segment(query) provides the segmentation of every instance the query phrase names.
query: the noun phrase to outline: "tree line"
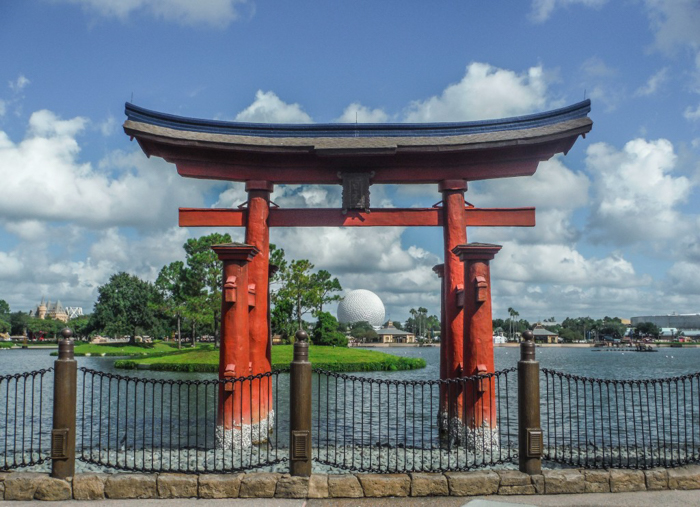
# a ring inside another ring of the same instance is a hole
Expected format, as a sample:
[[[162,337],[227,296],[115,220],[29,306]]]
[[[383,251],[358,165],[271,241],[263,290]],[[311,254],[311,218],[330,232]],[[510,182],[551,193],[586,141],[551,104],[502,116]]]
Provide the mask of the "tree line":
[[[155,337],[175,337],[180,344],[183,338],[192,343],[203,337],[216,342],[219,334],[221,311],[222,264],[211,246],[233,242],[229,234],[213,234],[187,240],[184,244],[185,260],[172,262],[161,268],[154,283],[125,272],[112,274],[107,282],[98,288],[98,296],[91,314],[69,321],[77,337],[87,337],[98,334],[113,337],[129,336],[133,344],[139,334]],[[325,270],[317,270],[309,260],[286,260],[284,251],[271,244],[270,261],[276,270],[271,279],[271,299],[272,305],[271,326],[273,334],[280,334],[287,342],[300,327],[315,332],[314,339],[318,343],[329,341],[333,344],[341,344],[343,340],[336,334],[339,329],[334,317],[323,310],[325,305],[341,299],[339,293],[342,289],[338,280]],[[28,334],[31,339],[40,333],[55,336],[65,325],[62,321],[35,318],[24,312],[11,312],[6,302],[0,299],[0,332],[15,335]],[[316,322],[307,323],[304,319],[309,316],[316,318]],[[329,318],[335,321],[335,328]]]
[[[544,328],[557,334],[566,344],[584,340],[611,339],[620,339],[626,334],[628,326],[622,322],[620,318],[606,316],[601,319],[595,319],[588,317],[567,318],[558,323],[554,317],[547,318],[540,323]],[[494,331],[501,331],[512,337],[519,335],[523,332],[535,326],[524,319],[516,319],[520,314],[516,311],[509,307],[509,319],[493,319],[493,325]],[[635,325],[633,333],[639,338],[646,336],[659,337],[661,331],[655,324],[646,322]]]

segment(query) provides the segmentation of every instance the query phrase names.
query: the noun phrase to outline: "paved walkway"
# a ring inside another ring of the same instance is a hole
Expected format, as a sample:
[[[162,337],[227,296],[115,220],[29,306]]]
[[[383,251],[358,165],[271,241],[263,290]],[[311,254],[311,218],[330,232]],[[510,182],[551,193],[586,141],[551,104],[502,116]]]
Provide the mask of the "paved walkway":
[[[370,506],[433,507],[489,507],[534,506],[592,507],[603,506],[628,507],[652,507],[676,505],[677,506],[700,507],[700,494],[698,490],[682,491],[674,490],[648,492],[557,495],[515,496],[497,496],[470,498],[447,497],[359,499],[291,500],[277,499],[232,499],[212,500],[190,499],[148,500],[122,500],[45,502],[35,502],[44,505],[56,506],[111,507],[123,506],[134,507],[184,507],[193,505],[197,507],[233,505],[240,507],[339,507]],[[26,507],[30,502],[10,501],[0,502],[1,507],[13,505]]]

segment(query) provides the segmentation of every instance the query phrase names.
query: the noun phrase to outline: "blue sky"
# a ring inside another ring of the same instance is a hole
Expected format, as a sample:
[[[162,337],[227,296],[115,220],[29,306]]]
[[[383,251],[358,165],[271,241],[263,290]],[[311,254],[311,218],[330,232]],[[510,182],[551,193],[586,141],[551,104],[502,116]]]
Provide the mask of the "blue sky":
[[[535,176],[472,184],[465,199],[481,207],[536,206],[538,226],[533,229],[468,229],[469,240],[503,244],[492,268],[495,317],[506,317],[509,306],[529,320],[582,315],[627,317],[652,313],[700,312],[700,191],[700,3],[696,0],[540,0],[509,2],[320,1],[172,0],[9,0],[0,7],[0,296],[15,310],[28,310],[43,297],[91,310],[98,286],[120,269],[153,280],[161,266],[181,257],[184,240],[210,231],[177,228],[178,206],[232,206],[246,200],[242,185],[186,180],[161,159],[147,159],[121,129],[125,100],[155,110],[192,117],[271,122],[371,122],[465,121],[528,114],[592,99],[594,130],[566,155],[541,164]],[[366,288],[380,294],[392,319],[404,320],[410,307],[424,306],[438,315],[439,283],[431,268],[442,259],[441,231],[424,229],[273,230],[272,241],[284,247],[290,257],[307,259],[339,276],[344,289]],[[435,186],[372,186],[372,206],[429,206],[441,199]],[[283,206],[339,206],[340,187],[277,187],[272,200]],[[234,239],[242,240],[242,231],[233,230]]]

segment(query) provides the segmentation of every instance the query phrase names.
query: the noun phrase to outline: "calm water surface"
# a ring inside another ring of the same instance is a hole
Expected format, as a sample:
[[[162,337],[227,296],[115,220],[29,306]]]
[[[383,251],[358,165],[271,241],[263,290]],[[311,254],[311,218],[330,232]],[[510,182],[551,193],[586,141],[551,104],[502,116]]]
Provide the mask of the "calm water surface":
[[[700,372],[700,348],[660,348],[657,353],[613,352],[587,348],[555,348],[537,347],[537,356],[541,367],[583,376],[612,379],[664,378]],[[372,348],[398,356],[425,358],[428,367],[420,370],[400,372],[372,372],[353,375],[400,380],[430,380],[439,378],[439,347]],[[51,350],[27,349],[0,349],[0,376],[52,367],[56,358],[50,355]],[[106,372],[138,377],[181,379],[201,379],[212,378],[213,374],[163,372],[136,370],[117,370],[113,363],[119,358],[97,357],[78,357],[78,366],[90,368]],[[519,348],[497,347],[495,351],[496,370],[515,367],[519,358]]]

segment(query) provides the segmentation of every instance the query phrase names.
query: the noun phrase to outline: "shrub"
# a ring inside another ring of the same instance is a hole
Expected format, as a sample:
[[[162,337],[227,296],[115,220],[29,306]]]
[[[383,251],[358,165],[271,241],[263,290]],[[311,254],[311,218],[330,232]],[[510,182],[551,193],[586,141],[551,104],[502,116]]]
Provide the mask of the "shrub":
[[[311,336],[311,340],[314,345],[347,347],[348,341],[346,337],[342,332],[338,331],[338,322],[329,312],[319,312],[317,316],[318,319],[314,326]]]

